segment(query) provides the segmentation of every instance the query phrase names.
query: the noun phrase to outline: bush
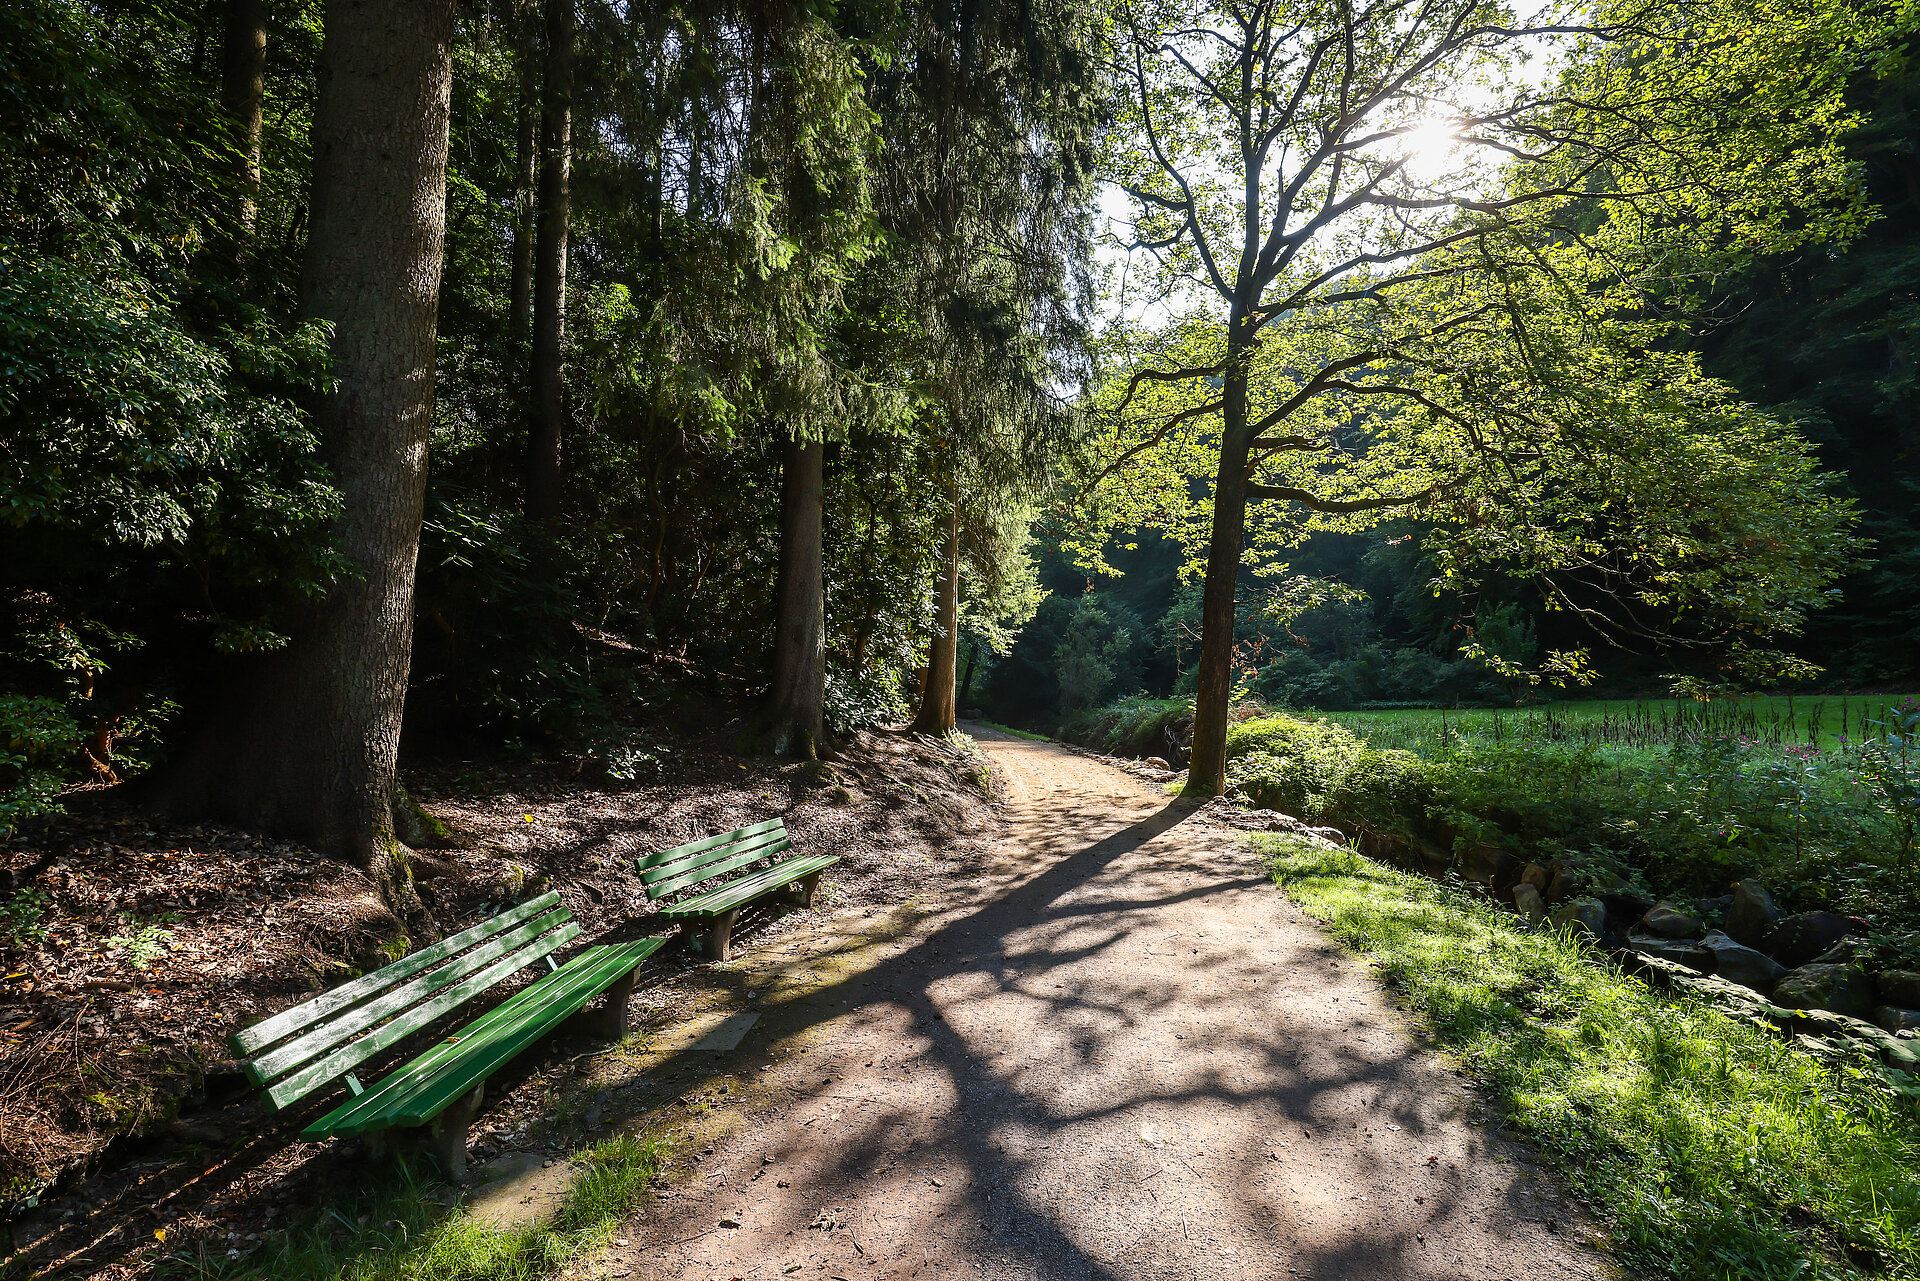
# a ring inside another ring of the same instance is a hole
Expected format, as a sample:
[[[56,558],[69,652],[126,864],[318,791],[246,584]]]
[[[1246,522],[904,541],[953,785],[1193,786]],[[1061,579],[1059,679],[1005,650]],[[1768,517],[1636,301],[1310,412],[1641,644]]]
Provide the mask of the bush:
[[[1192,699],[1131,696],[1074,717],[1063,729],[1063,738],[1109,755],[1137,757],[1160,756],[1176,766],[1184,764],[1190,742],[1193,711]]]

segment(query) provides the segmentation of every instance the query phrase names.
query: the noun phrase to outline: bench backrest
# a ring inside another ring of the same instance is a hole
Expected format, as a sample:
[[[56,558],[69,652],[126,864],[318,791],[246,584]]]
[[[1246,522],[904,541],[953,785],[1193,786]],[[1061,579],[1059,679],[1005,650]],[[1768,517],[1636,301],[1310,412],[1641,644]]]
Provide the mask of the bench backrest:
[[[548,892],[398,961],[237,1032],[228,1039],[249,1077],[280,1110],[345,1074],[369,1058],[570,942],[581,932],[555,892]]]
[[[655,901],[682,889],[784,852],[791,844],[781,819],[774,819],[642,857],[636,862],[646,895]]]

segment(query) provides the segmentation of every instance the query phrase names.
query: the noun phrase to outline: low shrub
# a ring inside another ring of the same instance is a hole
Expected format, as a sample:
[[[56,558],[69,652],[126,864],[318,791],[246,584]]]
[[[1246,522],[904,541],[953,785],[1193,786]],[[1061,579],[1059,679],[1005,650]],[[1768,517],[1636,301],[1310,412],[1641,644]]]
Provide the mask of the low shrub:
[[[1111,755],[1135,757],[1160,757],[1177,767],[1185,765],[1191,735],[1193,704],[1192,698],[1158,699],[1134,695],[1074,716],[1063,728],[1062,735],[1071,742]]]

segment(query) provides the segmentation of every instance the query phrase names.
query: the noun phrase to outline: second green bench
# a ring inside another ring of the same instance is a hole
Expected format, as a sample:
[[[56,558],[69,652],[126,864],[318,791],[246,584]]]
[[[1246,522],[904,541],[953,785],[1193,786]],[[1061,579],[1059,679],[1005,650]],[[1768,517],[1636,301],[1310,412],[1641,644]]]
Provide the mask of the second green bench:
[[[731,929],[740,910],[758,900],[778,895],[810,907],[822,872],[840,860],[838,855],[813,854],[781,858],[792,847],[782,820],[774,819],[641,857],[636,864],[648,899],[656,901],[738,871],[739,876],[661,908],[661,916],[681,922],[713,961],[729,960]],[[753,870],[744,870],[764,861],[770,865]]]
[[[556,893],[549,892],[389,965],[234,1033],[229,1042],[272,1108],[281,1111],[335,1081],[344,1081],[349,1097],[300,1132],[302,1140],[363,1135],[379,1145],[392,1130],[419,1134],[442,1173],[457,1178],[465,1170],[466,1132],[479,1107],[485,1079],[603,992],[607,1004],[582,1030],[613,1038],[625,1034],[629,996],[638,965],[666,942],[661,936],[586,948],[562,966],[552,956],[581,933]],[[549,972],[489,1012],[450,1034],[370,1087],[363,1087],[353,1072],[359,1065],[529,966],[544,962]]]

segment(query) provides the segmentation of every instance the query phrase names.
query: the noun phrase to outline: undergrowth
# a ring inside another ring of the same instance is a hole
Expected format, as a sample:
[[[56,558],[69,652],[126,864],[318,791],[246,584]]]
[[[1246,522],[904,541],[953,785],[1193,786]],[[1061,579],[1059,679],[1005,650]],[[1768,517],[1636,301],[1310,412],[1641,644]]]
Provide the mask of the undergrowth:
[[[1766,1032],[1687,999],[1668,997],[1594,959],[1569,936],[1527,931],[1507,912],[1419,876],[1391,869],[1348,850],[1332,850],[1281,837],[1258,837],[1277,884],[1342,942],[1376,961],[1387,980],[1410,996],[1441,1044],[1489,1088],[1511,1120],[1553,1159],[1610,1233],[1620,1261],[1651,1275],[1694,1281],[1780,1281],[1865,1276],[1920,1278],[1920,1115],[1887,1092],[1866,1067],[1832,1069]]]
[[[623,1135],[601,1143],[577,1159],[582,1167],[558,1216],[548,1225],[502,1228],[478,1221],[462,1208],[446,1206],[435,1187],[402,1167],[394,1180],[345,1203],[328,1207],[316,1222],[275,1237],[247,1253],[220,1248],[216,1242],[197,1243],[164,1259],[155,1272],[170,1281],[473,1281],[537,1281],[557,1275],[575,1259],[612,1241],[621,1220],[637,1206],[659,1163],[654,1147]]]

